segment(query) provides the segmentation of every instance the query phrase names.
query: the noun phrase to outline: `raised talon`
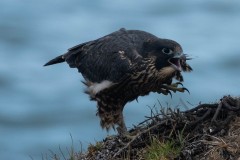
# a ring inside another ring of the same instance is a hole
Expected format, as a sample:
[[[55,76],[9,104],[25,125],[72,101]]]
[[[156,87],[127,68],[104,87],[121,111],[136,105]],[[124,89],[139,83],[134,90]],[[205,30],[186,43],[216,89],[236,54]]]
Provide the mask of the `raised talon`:
[[[167,89],[163,88],[160,88],[160,90],[155,91],[160,94],[161,93],[165,95],[166,95],[170,94],[171,96],[171,92]]]
[[[164,89],[164,91],[163,89],[161,93],[163,93],[165,95],[171,94],[170,95],[172,99],[172,94],[168,89]]]
[[[190,94],[189,90],[186,88],[182,88],[189,93]],[[183,90],[183,92],[184,92],[184,91]]]
[[[183,84],[181,82],[178,82],[174,83],[168,86],[176,87],[177,89],[178,85],[181,85],[183,88]]]
[[[180,82],[176,82],[175,84],[181,85],[183,88],[183,84]]]
[[[176,91],[182,92],[186,91],[190,94],[189,90],[187,88],[183,87],[184,88],[177,88]]]
[[[187,88],[183,87],[184,88],[176,88],[174,92],[178,91],[181,92],[185,92],[186,91],[190,94],[189,90]]]
[[[163,88],[167,90],[170,90],[174,92],[179,91],[177,92],[182,92],[186,91],[190,94],[189,90],[187,88],[183,87],[184,88],[180,88],[174,87],[178,84],[176,83],[177,84],[167,85],[162,85],[162,89]],[[182,85],[182,84],[181,83],[181,85]]]
[[[170,95],[172,99],[172,94],[168,89],[167,91],[169,95],[170,93]]]
[[[172,83],[174,84],[168,85],[176,88],[178,87],[178,84],[176,83]]]

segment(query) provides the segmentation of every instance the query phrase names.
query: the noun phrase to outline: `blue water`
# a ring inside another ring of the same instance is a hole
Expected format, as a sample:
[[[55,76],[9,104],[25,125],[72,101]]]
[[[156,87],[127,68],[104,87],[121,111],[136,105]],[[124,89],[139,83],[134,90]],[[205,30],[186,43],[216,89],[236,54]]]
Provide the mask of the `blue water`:
[[[144,2],[135,0],[130,1],[124,0],[109,1],[111,0],[93,1],[85,0],[51,1],[43,0],[39,1],[25,0],[0,0],[0,136],[0,160],[17,160],[30,159],[29,155],[36,159],[41,159],[41,154],[49,153],[49,149],[55,152],[59,153],[58,147],[61,146],[66,154],[65,148],[71,145],[70,133],[74,140],[74,147],[80,151],[80,141],[84,149],[89,144],[101,139],[109,134],[115,134],[114,130],[108,133],[100,128],[99,119],[95,116],[96,110],[96,103],[88,101],[88,96],[83,93],[84,87],[81,83],[82,77],[75,69],[70,69],[65,63],[49,67],[41,67],[45,63],[74,45],[100,37],[121,28],[145,30],[163,38],[167,38],[175,40],[181,44],[185,52],[194,58],[190,63],[194,70],[193,72],[184,74],[185,81],[184,85],[190,90],[191,94],[185,93],[174,94],[172,99],[168,96],[153,94],[139,99],[139,103],[135,102],[127,104],[124,113],[128,128],[143,120],[145,115],[149,115],[150,111],[148,106],[152,106],[160,101],[163,105],[167,104],[173,106],[179,105],[181,99],[195,105],[201,102],[215,102],[224,95],[229,94],[236,96],[240,96],[240,45],[239,41],[240,33],[240,1],[234,0],[230,2],[223,0],[175,1],[149,0]]]

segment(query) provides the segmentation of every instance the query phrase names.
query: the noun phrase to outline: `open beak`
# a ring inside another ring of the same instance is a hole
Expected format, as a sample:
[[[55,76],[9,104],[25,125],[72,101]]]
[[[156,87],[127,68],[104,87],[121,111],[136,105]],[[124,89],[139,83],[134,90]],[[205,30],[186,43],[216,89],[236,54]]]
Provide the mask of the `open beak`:
[[[175,69],[181,72],[182,70],[182,68],[181,63],[182,65],[181,61],[186,61],[186,56],[183,54],[179,55],[176,55],[168,60],[168,61],[174,69]]]

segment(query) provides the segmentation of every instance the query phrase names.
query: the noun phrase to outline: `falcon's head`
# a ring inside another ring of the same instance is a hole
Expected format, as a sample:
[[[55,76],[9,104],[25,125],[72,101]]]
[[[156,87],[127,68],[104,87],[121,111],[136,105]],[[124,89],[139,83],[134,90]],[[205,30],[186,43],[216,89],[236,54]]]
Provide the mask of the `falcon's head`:
[[[183,81],[183,79],[181,75],[181,71],[185,71],[189,72],[193,69],[186,63],[186,61],[191,59],[185,54],[183,52],[181,45],[176,42],[172,40],[166,39],[159,39],[157,40],[149,41],[144,45],[145,49],[146,57],[150,57],[155,59],[155,67],[159,70],[165,71],[164,72],[164,74],[167,74],[175,76],[177,80]]]

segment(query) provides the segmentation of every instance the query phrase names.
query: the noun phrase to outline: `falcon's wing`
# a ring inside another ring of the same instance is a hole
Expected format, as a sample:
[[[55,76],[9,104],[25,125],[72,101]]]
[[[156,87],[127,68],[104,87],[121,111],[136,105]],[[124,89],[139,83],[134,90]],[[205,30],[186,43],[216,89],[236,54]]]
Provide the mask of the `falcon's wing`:
[[[142,60],[141,54],[142,50],[142,45],[145,39],[140,36],[150,38],[143,35],[148,33],[142,32],[142,34],[137,34],[133,31],[129,31],[122,29],[118,31],[96,40],[88,42],[81,44],[69,49],[67,53],[62,56],[68,64],[73,68],[77,68],[79,72],[81,72],[84,77],[85,78],[93,82],[100,82],[104,80],[108,80],[114,82],[118,82],[125,75],[134,71],[133,65]],[[140,33],[141,31],[135,31]]]

